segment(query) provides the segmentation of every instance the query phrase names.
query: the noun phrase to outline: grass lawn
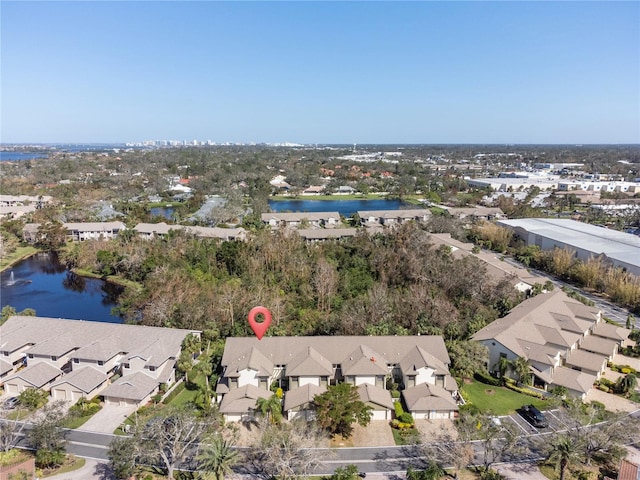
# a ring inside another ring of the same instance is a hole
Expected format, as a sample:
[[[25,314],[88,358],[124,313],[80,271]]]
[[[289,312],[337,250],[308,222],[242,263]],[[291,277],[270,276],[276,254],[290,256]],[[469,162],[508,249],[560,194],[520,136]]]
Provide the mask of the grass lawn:
[[[415,428],[403,431],[395,428],[391,428],[392,433],[396,446],[408,445],[412,445],[421,442],[420,434]]]
[[[92,418],[94,414],[90,414],[92,415],[88,415],[79,417],[68,418],[70,419],[65,420],[64,425],[65,428],[73,429],[77,429],[85,423],[91,418]]]
[[[19,247],[12,253],[0,259],[0,271],[3,271],[21,260],[26,258],[34,254],[40,250],[32,246],[25,246],[23,247]]]
[[[506,415],[515,413],[515,410],[525,404],[532,404],[541,409],[545,409],[547,405],[546,401],[510,390],[504,387],[496,387],[475,381],[464,385],[461,389],[470,403],[474,404],[482,410],[490,410],[497,415]]]
[[[68,455],[66,460],[64,464],[57,468],[43,470],[43,478],[51,476],[65,473],[73,471],[78,469],[84,466],[86,462],[85,458],[76,457],[72,455]]]

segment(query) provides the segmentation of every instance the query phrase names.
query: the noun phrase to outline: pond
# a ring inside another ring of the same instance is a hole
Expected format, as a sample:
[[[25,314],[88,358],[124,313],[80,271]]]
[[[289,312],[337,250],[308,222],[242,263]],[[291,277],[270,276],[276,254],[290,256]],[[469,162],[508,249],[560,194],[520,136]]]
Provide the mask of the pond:
[[[269,201],[269,207],[274,212],[337,212],[345,218],[352,216],[355,212],[365,210],[399,210],[404,204],[398,199],[344,200],[321,200],[291,199],[293,200]]]
[[[118,305],[117,300],[123,289],[119,286],[97,279],[81,277],[68,270],[59,262],[56,253],[40,253],[20,262],[0,274],[0,308],[9,305],[15,308],[18,312],[28,308],[33,308],[38,316],[45,317],[100,321],[114,323],[123,323],[120,317],[112,315],[111,309]]]

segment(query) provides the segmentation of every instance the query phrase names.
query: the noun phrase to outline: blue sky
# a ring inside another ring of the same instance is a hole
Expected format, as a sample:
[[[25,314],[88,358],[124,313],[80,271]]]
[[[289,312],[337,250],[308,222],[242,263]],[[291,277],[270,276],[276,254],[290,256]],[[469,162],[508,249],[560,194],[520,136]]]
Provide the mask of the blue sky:
[[[640,143],[640,2],[206,2],[35,2],[1,1],[1,142],[117,142],[166,139],[246,142],[365,143]]]

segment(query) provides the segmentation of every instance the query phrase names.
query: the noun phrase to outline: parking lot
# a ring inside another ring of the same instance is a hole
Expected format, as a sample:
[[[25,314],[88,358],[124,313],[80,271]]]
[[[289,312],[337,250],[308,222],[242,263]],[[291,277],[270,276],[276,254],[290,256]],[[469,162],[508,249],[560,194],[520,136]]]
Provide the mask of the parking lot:
[[[537,428],[531,425],[519,412],[509,416],[503,416],[499,417],[502,425],[514,425],[517,431],[521,432],[524,435],[529,435],[539,433],[550,433],[563,430],[570,428],[568,418],[561,409],[556,409],[543,412],[548,422],[548,427],[544,428]]]

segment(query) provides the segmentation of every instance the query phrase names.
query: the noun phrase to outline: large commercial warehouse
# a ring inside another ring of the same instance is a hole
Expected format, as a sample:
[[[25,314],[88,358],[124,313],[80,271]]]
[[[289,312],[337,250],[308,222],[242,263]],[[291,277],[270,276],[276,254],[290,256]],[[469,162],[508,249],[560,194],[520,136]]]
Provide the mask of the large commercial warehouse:
[[[569,248],[575,251],[578,259],[586,260],[593,256],[604,256],[614,265],[625,269],[635,275],[640,276],[640,237],[630,234],[588,224],[573,220],[561,219],[530,218],[526,219],[500,220],[497,224],[509,228],[528,245],[537,245],[543,250],[550,250],[554,248]]]

